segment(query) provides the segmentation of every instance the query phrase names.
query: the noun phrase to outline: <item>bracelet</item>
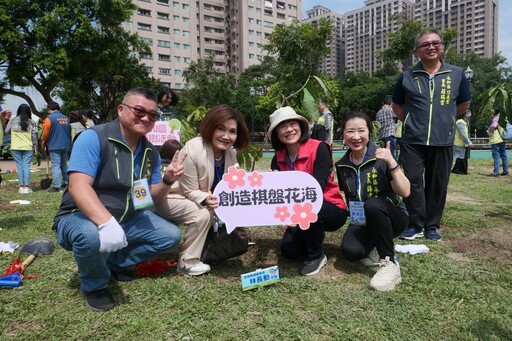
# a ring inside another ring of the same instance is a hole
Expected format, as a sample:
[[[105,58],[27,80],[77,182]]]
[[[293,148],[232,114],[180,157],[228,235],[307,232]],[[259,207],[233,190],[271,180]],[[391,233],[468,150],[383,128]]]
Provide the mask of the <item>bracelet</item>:
[[[162,177],[162,181],[165,185],[170,186],[171,186],[175,183],[173,181],[169,181],[164,178],[166,177]]]
[[[396,170],[400,169],[400,166],[397,162],[397,165],[389,170],[391,174],[392,173],[396,171]]]

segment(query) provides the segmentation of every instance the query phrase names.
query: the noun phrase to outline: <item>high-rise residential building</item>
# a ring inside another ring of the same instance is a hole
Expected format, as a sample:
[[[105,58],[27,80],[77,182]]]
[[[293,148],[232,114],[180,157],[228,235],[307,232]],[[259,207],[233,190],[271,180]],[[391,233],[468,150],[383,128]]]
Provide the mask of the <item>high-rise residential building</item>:
[[[188,87],[183,77],[183,72],[191,62],[213,54],[216,68],[222,72],[232,72],[239,74],[250,65],[259,64],[265,53],[262,48],[275,25],[301,18],[301,0],[132,0],[138,8],[125,25],[126,29],[137,34],[151,45],[151,53],[141,56],[141,61],[154,77],[173,88],[180,89]]]
[[[458,30],[459,36],[452,41],[450,46],[462,54],[473,52],[483,57],[493,57],[498,51],[498,20],[499,0],[416,0],[415,18],[421,21],[427,26],[439,29],[443,29],[451,27]]]
[[[408,18],[413,18],[414,12],[414,3],[407,0],[366,0],[365,7],[345,13],[346,20],[345,35],[346,42],[345,51],[345,69],[352,72],[361,71],[371,74],[382,68],[383,62],[377,56],[378,51],[382,50],[388,47],[388,40],[385,34],[398,30],[398,22],[390,20],[390,16],[401,13]]]
[[[307,17],[303,22],[315,24],[322,18],[326,18],[331,20],[332,24],[331,38],[328,44],[328,47],[330,51],[328,55],[320,62],[318,69],[320,72],[325,73],[332,77],[344,78],[345,52],[345,40],[344,36],[345,16],[338,14],[323,6],[318,5],[313,7],[313,9],[306,11]]]

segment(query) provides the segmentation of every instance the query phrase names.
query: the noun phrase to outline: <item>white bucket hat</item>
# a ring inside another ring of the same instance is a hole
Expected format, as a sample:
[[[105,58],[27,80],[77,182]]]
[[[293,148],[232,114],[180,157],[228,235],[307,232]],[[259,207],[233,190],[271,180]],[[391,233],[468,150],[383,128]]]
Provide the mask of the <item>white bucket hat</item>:
[[[278,109],[269,117],[270,121],[270,126],[268,130],[269,139],[272,135],[272,131],[281,123],[288,120],[297,120],[302,127],[303,130],[308,131],[309,127],[309,124],[306,118],[296,113],[295,110],[288,106],[286,107],[282,107]]]

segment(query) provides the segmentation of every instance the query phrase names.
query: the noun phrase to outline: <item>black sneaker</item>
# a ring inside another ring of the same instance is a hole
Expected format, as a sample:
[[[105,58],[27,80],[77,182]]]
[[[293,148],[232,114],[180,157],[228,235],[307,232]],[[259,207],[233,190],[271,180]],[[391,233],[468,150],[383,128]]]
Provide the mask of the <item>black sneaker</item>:
[[[506,172],[502,172],[501,174],[502,176],[506,176],[510,174],[509,173],[508,171]]]
[[[53,187],[53,186],[49,188],[48,191],[48,192],[53,193],[61,192],[61,189],[59,188]]]
[[[114,282],[127,282],[135,280],[136,278],[135,274],[131,271],[127,270],[121,271],[117,271],[111,270],[111,280]]]
[[[324,253],[322,256],[316,259],[312,260],[305,260],[300,270],[300,274],[304,276],[309,276],[317,274],[322,267],[327,263],[327,258]]]
[[[111,310],[115,307],[115,302],[107,287],[102,289],[97,290],[90,292],[86,292],[81,290],[82,295],[85,300],[85,305],[92,310],[100,312]]]

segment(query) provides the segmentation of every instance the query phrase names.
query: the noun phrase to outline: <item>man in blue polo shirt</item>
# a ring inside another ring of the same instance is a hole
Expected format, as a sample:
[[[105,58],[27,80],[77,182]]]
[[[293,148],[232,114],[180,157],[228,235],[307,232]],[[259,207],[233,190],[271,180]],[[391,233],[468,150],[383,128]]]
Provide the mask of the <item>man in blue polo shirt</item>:
[[[432,240],[441,240],[438,230],[445,205],[452,158],[456,115],[468,109],[471,100],[469,84],[461,68],[448,64],[440,60],[445,48],[438,30],[426,30],[417,35],[415,42],[415,52],[420,61],[417,65],[401,74],[394,89],[392,107],[397,117],[403,122],[400,161],[411,184],[411,194],[405,201],[409,214],[409,226],[401,235],[401,239],[412,240],[423,236]]]
[[[156,95],[147,89],[137,88],[129,90],[117,108],[118,118],[112,122],[96,126],[82,132],[74,143],[69,166],[69,187],[64,193],[60,207],[54,219],[53,228],[56,232],[58,243],[66,250],[73,251],[80,275],[81,292],[87,307],[96,311],[105,311],[113,308],[115,303],[108,289],[109,278],[123,282],[134,278],[129,270],[137,264],[154,257],[162,252],[178,245],[181,237],[180,228],[149,210],[154,204],[164,200],[171,185],[183,175],[182,163],[186,155],[179,161],[177,152],[171,163],[166,167],[162,176],[160,172],[161,162],[157,149],[144,137],[158,120]]]

